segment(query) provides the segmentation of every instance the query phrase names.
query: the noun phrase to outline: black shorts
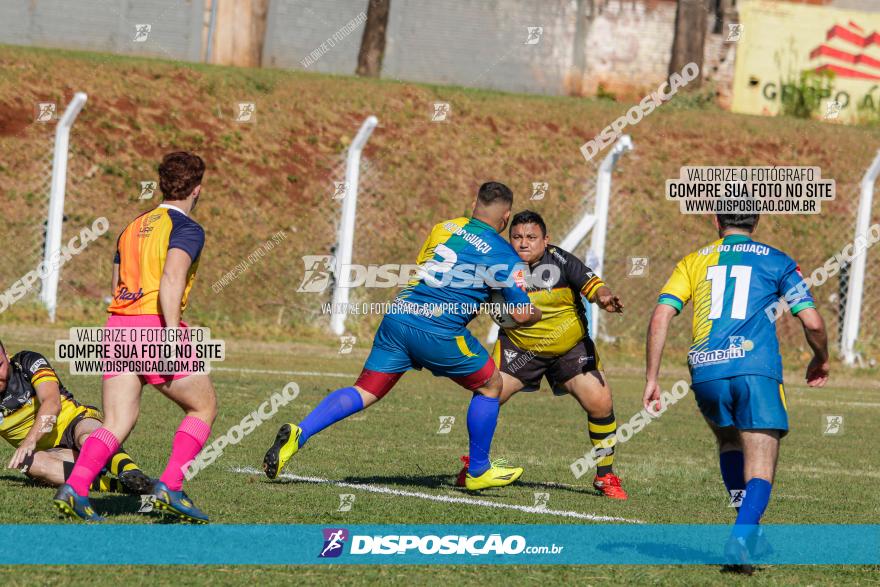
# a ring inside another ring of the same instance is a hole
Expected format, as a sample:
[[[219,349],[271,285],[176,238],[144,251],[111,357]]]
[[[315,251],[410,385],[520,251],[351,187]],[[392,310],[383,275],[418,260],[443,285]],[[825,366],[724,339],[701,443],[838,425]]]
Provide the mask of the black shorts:
[[[91,418],[102,422],[102,415],[99,409],[92,406],[84,405],[78,407],[77,413],[73,419],[66,425],[58,442],[53,448],[64,448],[78,451],[76,445],[75,428],[82,420]]]
[[[499,370],[520,380],[524,385],[522,391],[539,391],[542,377],[546,378],[555,395],[565,395],[568,393],[562,385],[577,375],[601,369],[601,364],[592,339],[586,337],[561,356],[549,357],[538,356],[515,345],[502,331],[494,348],[493,357]]]

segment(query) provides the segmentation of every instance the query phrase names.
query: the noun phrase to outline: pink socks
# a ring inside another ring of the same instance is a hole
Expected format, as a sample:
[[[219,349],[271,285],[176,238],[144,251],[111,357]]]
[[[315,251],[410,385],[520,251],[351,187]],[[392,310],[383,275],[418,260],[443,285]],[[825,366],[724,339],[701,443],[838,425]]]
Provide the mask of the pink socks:
[[[88,496],[90,485],[104,467],[111,455],[115,454],[119,448],[119,442],[111,432],[104,428],[98,428],[85,441],[67,482],[79,496]]]
[[[174,437],[171,455],[167,466],[160,479],[171,491],[181,491],[184,475],[184,469],[188,463],[194,459],[202,449],[210,434],[210,426],[201,420],[191,416],[186,416],[181,423]]]

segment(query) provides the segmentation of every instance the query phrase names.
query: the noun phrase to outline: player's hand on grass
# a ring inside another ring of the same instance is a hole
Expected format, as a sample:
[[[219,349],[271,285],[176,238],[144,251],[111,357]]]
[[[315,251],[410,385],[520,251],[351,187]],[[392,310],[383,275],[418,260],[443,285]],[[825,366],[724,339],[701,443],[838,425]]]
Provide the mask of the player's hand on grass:
[[[654,412],[658,411],[661,407],[660,397],[661,393],[660,386],[657,381],[647,381],[646,384],[643,396],[643,406],[649,411]]]
[[[829,365],[827,361],[814,356],[807,367],[806,374],[806,379],[809,387],[820,387],[824,386],[828,379],[829,373]]]
[[[13,455],[7,466],[10,469],[18,469],[32,456],[34,451],[36,448],[36,442],[31,440],[25,439],[19,446]]]
[[[610,288],[603,286],[598,290],[595,301],[599,306],[608,312],[613,313],[623,313],[624,306],[618,296],[614,295]]]

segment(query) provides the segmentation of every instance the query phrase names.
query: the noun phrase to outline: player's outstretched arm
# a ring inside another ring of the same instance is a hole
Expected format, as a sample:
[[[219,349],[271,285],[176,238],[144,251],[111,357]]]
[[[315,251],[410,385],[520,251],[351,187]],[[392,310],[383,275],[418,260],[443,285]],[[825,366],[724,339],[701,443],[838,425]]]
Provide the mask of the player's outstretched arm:
[[[57,381],[46,381],[36,386],[36,394],[40,404],[33,424],[13,455],[7,466],[10,469],[19,469],[29,457],[33,455],[37,444],[44,435],[51,432],[54,428],[61,409],[61,398],[59,386]]]
[[[806,370],[806,379],[809,387],[823,387],[827,381],[829,374],[829,355],[827,345],[827,334],[824,322],[818,311],[814,308],[806,308],[797,313],[797,317],[803,325],[805,337],[814,354]]]
[[[511,318],[517,323],[518,327],[529,326],[534,324],[541,320],[542,314],[541,310],[532,304],[519,304],[510,314]]]
[[[677,314],[676,309],[666,304],[658,304],[655,308],[648,327],[646,346],[646,384],[643,396],[643,404],[646,409],[656,410],[660,408],[659,402],[660,398],[659,373],[661,361],[669,326],[673,317]]]
[[[190,255],[182,249],[173,248],[168,250],[159,289],[159,298],[160,306],[167,328],[177,328],[180,322],[181,304],[187,280],[187,274],[192,262]]]
[[[597,289],[591,302],[594,302],[606,311],[612,313],[623,313],[624,306],[619,297],[613,294],[612,290],[606,285],[604,285]]]

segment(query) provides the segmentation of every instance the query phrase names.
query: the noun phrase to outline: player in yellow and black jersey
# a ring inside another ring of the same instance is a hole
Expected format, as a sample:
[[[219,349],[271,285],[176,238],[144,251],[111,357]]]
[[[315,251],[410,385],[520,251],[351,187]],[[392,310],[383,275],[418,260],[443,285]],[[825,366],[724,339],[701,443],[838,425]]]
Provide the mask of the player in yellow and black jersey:
[[[6,468],[22,470],[31,479],[53,486],[62,484],[73,469],[74,459],[84,441],[93,431],[101,426],[101,414],[96,408],[79,404],[64,386],[46,358],[39,353],[23,350],[9,358],[0,341],[0,436],[16,449]],[[109,474],[102,474],[94,483],[94,490],[111,490],[139,494],[149,493],[153,481],[144,474],[127,453],[120,449],[109,462]]]
[[[612,395],[593,342],[588,333],[583,297],[609,312],[622,313],[623,305],[599,276],[572,254],[551,244],[544,220],[538,213],[526,210],[518,213],[512,219],[509,231],[511,243],[518,254],[530,266],[530,282],[526,291],[532,304],[541,310],[543,318],[535,324],[508,330],[501,330],[493,352],[493,357],[502,375],[504,389],[499,399],[502,404],[519,391],[537,391],[545,376],[555,395],[573,395],[587,413],[589,435],[593,446],[601,445],[594,487],[608,497],[626,500],[627,495],[613,471],[614,445],[617,426],[613,411]]]

